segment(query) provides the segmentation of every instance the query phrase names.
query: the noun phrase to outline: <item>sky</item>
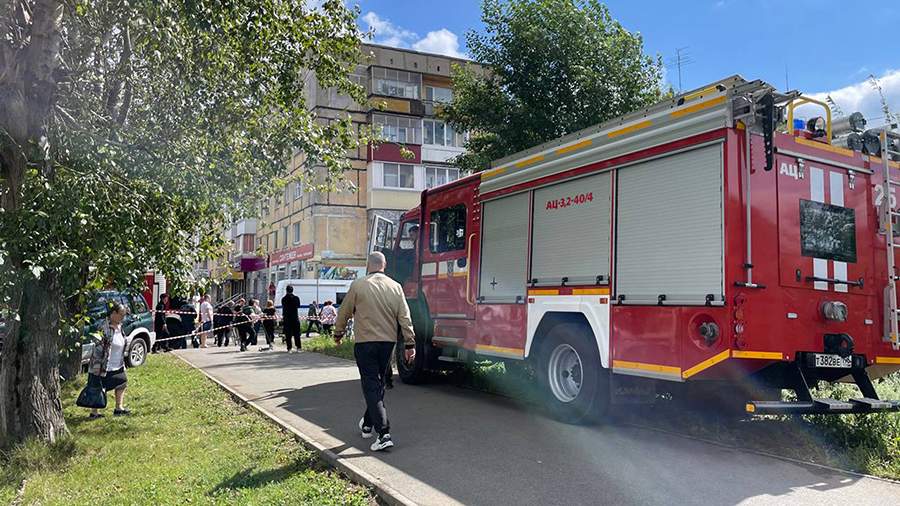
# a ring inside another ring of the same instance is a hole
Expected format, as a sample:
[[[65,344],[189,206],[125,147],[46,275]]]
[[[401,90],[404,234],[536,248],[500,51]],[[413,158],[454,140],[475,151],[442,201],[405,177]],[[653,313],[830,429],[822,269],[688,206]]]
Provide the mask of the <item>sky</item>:
[[[642,34],[646,54],[661,56],[666,64],[666,82],[679,90],[677,67],[673,63],[679,48],[687,62],[681,66],[681,89],[691,90],[737,73],[749,80],[762,79],[782,90],[795,89],[821,100],[828,94],[846,114],[855,111],[863,112],[873,127],[884,123],[879,96],[867,79],[870,74],[878,78],[892,112],[900,114],[900,2],[892,0],[862,3],[832,0],[693,0],[665,1],[616,0],[605,2],[614,18],[630,31]],[[455,56],[467,56],[465,33],[482,30],[480,0],[357,0],[360,10],[359,24],[365,30],[374,29],[374,42]]]

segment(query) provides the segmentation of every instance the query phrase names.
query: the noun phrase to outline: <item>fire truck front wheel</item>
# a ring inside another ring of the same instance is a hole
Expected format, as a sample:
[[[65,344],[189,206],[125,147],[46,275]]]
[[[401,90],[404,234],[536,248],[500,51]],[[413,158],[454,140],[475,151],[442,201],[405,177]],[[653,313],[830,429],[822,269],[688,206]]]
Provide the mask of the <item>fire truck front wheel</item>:
[[[606,414],[609,402],[609,386],[608,377],[600,363],[599,354],[593,340],[592,332],[586,326],[570,323],[563,323],[552,327],[540,349],[539,377],[546,405],[552,416],[562,421],[575,424],[592,422]]]

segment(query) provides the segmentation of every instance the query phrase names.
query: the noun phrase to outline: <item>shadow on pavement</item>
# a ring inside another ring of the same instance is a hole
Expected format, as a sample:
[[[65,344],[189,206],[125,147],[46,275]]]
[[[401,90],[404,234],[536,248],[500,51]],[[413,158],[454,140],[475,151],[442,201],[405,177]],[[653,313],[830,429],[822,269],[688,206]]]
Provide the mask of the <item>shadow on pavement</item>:
[[[203,368],[229,384],[235,381],[243,394],[320,441],[314,430],[321,430],[341,442],[330,448],[344,459],[352,460],[415,500],[416,479],[464,504],[723,504],[830,503],[858,503],[876,500],[866,492],[873,487],[882,495],[898,492],[894,485],[871,479],[858,488],[859,477],[789,462],[653,431],[619,425],[569,426],[547,418],[509,399],[442,384],[411,386],[400,383],[385,396],[396,447],[389,452],[372,454],[358,432],[357,422],[365,409],[353,362],[311,353],[295,355],[247,352],[238,356],[207,357]],[[842,489],[839,499],[822,493]]]

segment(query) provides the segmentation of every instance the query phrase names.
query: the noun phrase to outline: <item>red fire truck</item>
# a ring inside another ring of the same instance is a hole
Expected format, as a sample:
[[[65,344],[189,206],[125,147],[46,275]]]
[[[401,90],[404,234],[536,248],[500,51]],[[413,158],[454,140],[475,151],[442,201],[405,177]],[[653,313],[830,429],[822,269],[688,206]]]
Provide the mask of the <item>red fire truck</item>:
[[[750,413],[861,413],[900,409],[900,401],[879,399],[871,380],[900,369],[894,261],[895,187],[885,176],[900,180],[900,164],[890,158],[898,149],[897,134],[888,128],[858,133],[860,117],[832,122],[827,105],[793,92],[782,93],[766,83],[734,77],[497,161],[482,172],[423,192],[420,206],[403,214],[395,232],[377,234],[375,245],[388,254],[390,274],[402,283],[414,318],[419,353],[412,364],[397,360],[404,382],[420,382],[430,371],[478,359],[531,362],[550,409],[562,419],[577,422],[608,409],[626,393],[647,386],[725,385]],[[810,390],[819,381],[854,381],[863,395],[848,401],[814,398]],[[795,129],[794,108],[804,104],[822,105],[824,114]],[[783,403],[780,389],[794,389],[798,400]]]

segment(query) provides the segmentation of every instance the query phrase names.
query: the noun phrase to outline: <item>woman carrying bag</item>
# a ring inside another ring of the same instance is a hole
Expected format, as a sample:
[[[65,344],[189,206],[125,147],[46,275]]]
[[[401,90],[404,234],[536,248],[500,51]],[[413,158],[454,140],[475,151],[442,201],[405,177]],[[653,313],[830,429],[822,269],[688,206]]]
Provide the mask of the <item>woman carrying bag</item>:
[[[87,386],[80,394],[76,404],[82,407],[91,408],[90,419],[103,417],[97,410],[106,406],[106,391],[114,389],[116,406],[114,412],[114,416],[126,416],[132,413],[124,407],[124,395],[127,384],[125,365],[126,341],[121,324],[128,310],[118,302],[113,301],[108,303],[108,317],[100,326],[101,339],[93,347],[88,369],[89,374]]]

